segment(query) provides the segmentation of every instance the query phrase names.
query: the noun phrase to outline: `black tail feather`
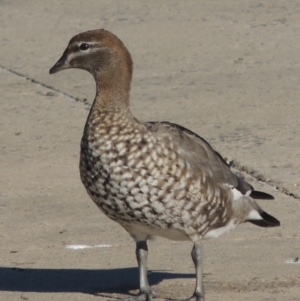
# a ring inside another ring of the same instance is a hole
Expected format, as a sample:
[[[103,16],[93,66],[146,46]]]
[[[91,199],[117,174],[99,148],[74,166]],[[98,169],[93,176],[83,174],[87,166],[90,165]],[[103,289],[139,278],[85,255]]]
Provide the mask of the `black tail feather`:
[[[273,227],[280,226],[280,221],[278,220],[274,217],[263,211],[263,212],[260,213],[260,216],[264,219],[260,220],[249,220],[247,221],[255,225],[262,227]]]
[[[250,195],[250,197],[252,197],[254,199],[259,199],[270,200],[275,198],[271,195],[264,192],[258,191],[253,190]]]

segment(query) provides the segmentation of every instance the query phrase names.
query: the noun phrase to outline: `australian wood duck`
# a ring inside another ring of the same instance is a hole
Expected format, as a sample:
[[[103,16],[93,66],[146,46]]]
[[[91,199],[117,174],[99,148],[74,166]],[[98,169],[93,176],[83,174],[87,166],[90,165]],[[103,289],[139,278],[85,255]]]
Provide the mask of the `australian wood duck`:
[[[254,190],[252,186],[232,172],[222,156],[211,147],[205,140],[189,130],[176,124],[167,122],[140,122],[132,114],[129,108],[129,97],[133,66],[130,54],[122,42],[113,34],[103,29],[80,33],[72,38],[62,56],[50,70],[50,74],[69,68],[84,69],[92,74],[96,82],[96,95],[85,126],[81,144],[80,169],[81,179],[89,195],[102,212],[125,228],[136,242],[136,253],[140,276],[140,293],[134,300],[151,300],[157,295],[149,286],[146,269],[147,253],[147,239],[151,236],[159,236],[174,240],[192,241],[193,245],[192,256],[196,271],[196,286],[194,294],[187,301],[204,301],[201,239],[218,237],[244,222],[249,222],[262,227],[272,227],[281,225],[278,220],[262,210],[254,199],[274,199],[271,195]]]

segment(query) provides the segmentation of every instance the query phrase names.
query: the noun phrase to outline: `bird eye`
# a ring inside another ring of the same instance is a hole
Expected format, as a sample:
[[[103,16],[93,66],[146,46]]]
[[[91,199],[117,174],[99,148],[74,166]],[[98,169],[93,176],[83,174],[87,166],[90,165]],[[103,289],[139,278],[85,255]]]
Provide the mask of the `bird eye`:
[[[80,49],[84,51],[88,49],[89,49],[89,45],[86,43],[82,43],[79,47]]]

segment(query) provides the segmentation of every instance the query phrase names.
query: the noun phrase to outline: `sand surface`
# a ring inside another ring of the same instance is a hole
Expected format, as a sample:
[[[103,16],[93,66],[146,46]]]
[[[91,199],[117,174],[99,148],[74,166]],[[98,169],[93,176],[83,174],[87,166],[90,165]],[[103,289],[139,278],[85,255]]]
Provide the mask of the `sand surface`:
[[[137,293],[138,277],[134,252],[135,244],[123,229],[103,215],[90,200],[80,181],[78,167],[80,141],[84,124],[95,92],[93,79],[88,73],[78,70],[69,70],[50,76],[47,72],[59,58],[73,35],[89,29],[106,28],[120,37],[131,52],[134,62],[134,74],[131,96],[132,111],[140,120],[168,120],[189,128],[204,137],[225,157],[233,163],[258,190],[263,190],[276,196],[274,201],[259,201],[262,207],[281,221],[281,228],[265,229],[246,224],[229,234],[218,239],[204,242],[205,258],[204,264],[206,296],[207,301],[270,300],[300,301],[300,263],[293,262],[300,254],[300,58],[300,1],[142,1],[74,1],[0,0],[0,104],[0,300],[111,300]],[[192,244],[184,242],[174,242],[158,238],[149,243],[149,280],[160,295],[160,299],[190,297],[194,288],[194,269],[190,254]],[[75,249],[73,245],[84,245],[91,247]]]

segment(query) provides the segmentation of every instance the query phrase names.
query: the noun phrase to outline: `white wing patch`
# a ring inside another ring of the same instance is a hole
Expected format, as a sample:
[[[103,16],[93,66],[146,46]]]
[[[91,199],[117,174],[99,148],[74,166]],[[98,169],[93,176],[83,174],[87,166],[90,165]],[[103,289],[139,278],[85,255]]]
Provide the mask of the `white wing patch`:
[[[251,210],[247,218],[247,220],[261,220],[263,219],[259,213],[257,212],[259,211],[257,211],[253,209],[254,210]]]
[[[202,238],[208,239],[212,238],[216,238],[226,233],[227,233],[232,230],[238,225],[233,222],[234,221],[230,221],[226,226],[208,231],[206,235]]]
[[[130,231],[130,233],[132,233],[136,236],[142,235],[142,237],[151,235],[152,236],[158,236],[177,241],[184,241],[189,240],[189,237],[185,234],[183,230],[169,229],[155,228],[136,224],[132,224],[127,226]]]
[[[246,196],[250,196],[251,192],[251,190],[247,191],[245,195],[243,195],[240,191],[235,188],[231,188],[232,194],[233,192],[233,197],[234,201],[238,200],[242,197]]]

